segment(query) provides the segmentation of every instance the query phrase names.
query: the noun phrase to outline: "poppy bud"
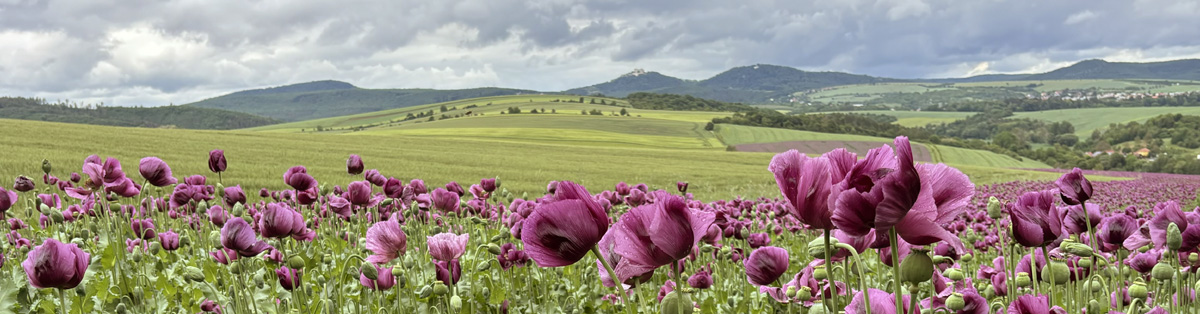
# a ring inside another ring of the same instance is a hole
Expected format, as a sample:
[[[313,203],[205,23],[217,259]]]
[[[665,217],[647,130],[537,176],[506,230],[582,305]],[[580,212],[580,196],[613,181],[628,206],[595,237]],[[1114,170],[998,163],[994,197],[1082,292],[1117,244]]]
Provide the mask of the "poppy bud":
[[[1077,263],[1077,267],[1084,268],[1089,268],[1093,266],[1094,265],[1094,261],[1089,257],[1082,257]]]
[[[688,314],[693,313],[694,309],[693,303],[687,295],[677,291],[672,291],[664,297],[661,303],[661,314]]]
[[[116,308],[116,313],[121,314],[123,314],[128,313],[126,305],[122,302],[123,303],[119,303]]]
[[[1030,286],[1031,282],[1030,274],[1025,272],[1018,272],[1016,276],[1015,280],[1017,287],[1026,287]]]
[[[1093,279],[1088,281],[1088,285],[1087,288],[1092,292],[1099,292],[1104,289],[1104,284],[1101,282],[1097,280]]]
[[[1091,257],[1094,253],[1093,249],[1089,246],[1078,242],[1070,241],[1064,241],[1060,247],[1064,251],[1070,254],[1082,257]]]
[[[183,273],[184,279],[195,282],[202,282],[205,280],[205,276],[199,268],[191,266],[185,266]]]
[[[152,255],[156,255],[161,251],[162,247],[160,242],[152,242],[149,249]]]
[[[55,212],[51,212],[50,218],[55,224],[59,224],[63,222],[64,221],[64,217],[62,213],[61,212],[53,211]]]
[[[365,277],[372,280],[377,280],[379,275],[377,270],[374,265],[365,262],[360,268],[360,270]]]
[[[1151,274],[1154,279],[1162,281],[1173,279],[1175,275],[1175,271],[1174,267],[1165,262],[1163,263],[1159,263],[1154,266],[1151,271]]]
[[[45,175],[50,173],[52,169],[52,165],[51,164],[48,160],[44,159],[43,158],[42,165],[42,169]]]
[[[449,288],[442,282],[439,281],[433,284],[432,293],[439,296],[449,293]]]
[[[1002,203],[994,196],[989,198],[987,206],[987,210],[989,217],[995,220],[1002,218],[1003,214],[1002,207]]]
[[[491,243],[487,244],[487,251],[492,254],[495,255],[500,255],[502,252],[500,246],[495,244],[496,243]]]
[[[1127,290],[1131,298],[1140,299],[1145,299],[1148,295],[1147,287],[1144,283],[1140,282],[1136,282]]]
[[[476,271],[481,272],[487,271],[491,268],[491,264],[490,261],[484,261],[479,263],[476,267]]]
[[[808,309],[808,314],[828,314],[827,309],[826,311],[825,306],[823,306],[819,303],[818,303],[813,306],[809,308]]]
[[[462,307],[463,303],[462,298],[457,295],[455,295],[450,298],[450,305],[451,309],[455,312],[458,312]]]
[[[1094,300],[1090,300],[1087,306],[1087,313],[1109,313],[1109,308],[1107,303],[1099,302],[1093,299]]]
[[[399,277],[403,276],[403,269],[399,267],[392,267],[391,270],[391,275],[395,277]]]
[[[934,264],[936,265],[946,263],[953,263],[953,259],[943,256],[938,256],[936,255],[931,257]]]
[[[287,261],[288,268],[289,267],[295,269],[303,269],[305,266],[305,261],[302,257],[298,256],[291,256]]]
[[[964,279],[964,276],[963,272],[958,269],[954,268],[950,268],[945,271],[945,273],[946,277],[952,280],[956,281],[960,281]]]
[[[990,299],[994,297],[995,295],[995,290],[993,286],[989,284],[982,290],[982,296],[986,299]]]
[[[807,246],[807,251],[810,256],[817,259],[825,259],[825,236],[819,236],[810,241]],[[830,250],[836,250],[832,247],[840,242],[835,238],[831,237],[829,238]]]
[[[900,267],[902,281],[915,285],[930,280],[934,269],[932,260],[924,250],[913,250],[901,263]]]
[[[1191,263],[1195,263],[1199,261],[1200,261],[1200,254],[1198,254],[1194,252],[1193,252],[1188,255],[1188,261]]]
[[[1065,284],[1070,278],[1070,269],[1065,263],[1054,261],[1052,261],[1043,267],[1040,273],[1043,274],[1043,280],[1055,284]],[[1051,275],[1054,277],[1049,277]]]
[[[1182,244],[1182,237],[1179,228],[1175,223],[1171,223],[1167,229],[1166,246],[1173,252],[1177,252],[1180,248]]]
[[[951,294],[951,295],[946,301],[946,307],[954,311],[958,311],[962,310],[965,306],[965,301],[961,293],[956,292]]]

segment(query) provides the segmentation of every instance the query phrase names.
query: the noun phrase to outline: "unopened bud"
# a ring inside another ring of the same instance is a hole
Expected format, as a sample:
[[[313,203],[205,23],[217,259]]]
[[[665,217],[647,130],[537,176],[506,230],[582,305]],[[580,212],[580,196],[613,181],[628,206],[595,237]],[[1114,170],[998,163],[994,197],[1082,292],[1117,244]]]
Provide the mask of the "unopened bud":
[[[945,271],[945,273],[946,277],[952,280],[956,281],[960,281],[964,279],[965,277],[963,273],[963,272],[958,269],[954,268],[950,268]]]
[[[483,272],[488,270],[491,268],[491,264],[490,260],[486,260],[482,262],[481,262],[477,265],[475,269],[479,272]]]
[[[403,274],[403,269],[400,267],[392,267],[391,270],[391,275],[395,277],[401,277]]]
[[[57,211],[52,211],[50,215],[51,220],[56,224],[58,224],[63,223],[64,219],[64,217],[62,213]]]
[[[494,243],[489,243],[487,246],[487,251],[492,254],[494,255],[498,255],[502,253],[501,247],[498,245]]]
[[[428,298],[433,294],[433,290],[430,286],[421,287],[423,288],[418,291],[418,296],[423,299]]]
[[[295,269],[303,269],[305,266],[305,261],[302,257],[298,256],[291,256],[287,261],[288,268],[289,267]]]
[[[462,308],[463,304],[462,298],[457,295],[455,295],[450,298],[450,306],[452,310],[456,312]]]
[[[963,254],[960,256],[960,260],[964,262],[969,262],[973,259],[973,255],[970,253],[965,253],[967,254]]]
[[[153,242],[150,246],[149,250],[152,255],[157,255],[162,249],[161,243],[157,242]]]
[[[1195,263],[1199,261],[1200,261],[1200,254],[1195,253],[1197,252],[1193,252],[1188,255],[1188,258],[1187,258],[1190,263]]]
[[[1088,245],[1072,241],[1068,242],[1064,241],[1060,247],[1064,251],[1070,254],[1082,257],[1091,257],[1094,253],[1093,249]]]
[[[1182,237],[1179,228],[1175,223],[1169,224],[1167,229],[1166,244],[1169,249],[1173,252],[1177,252],[1180,248],[1182,244]]]
[[[367,262],[364,262],[360,269],[360,270],[365,277],[372,280],[377,280],[379,275],[377,270],[374,265]]]
[[[183,273],[184,279],[195,282],[201,282],[205,281],[205,277],[201,269],[191,266],[185,266]]]
[[[1003,207],[1002,203],[995,197],[991,196],[988,201],[987,210],[989,217],[995,220],[1002,218],[1003,216],[1002,207]]]

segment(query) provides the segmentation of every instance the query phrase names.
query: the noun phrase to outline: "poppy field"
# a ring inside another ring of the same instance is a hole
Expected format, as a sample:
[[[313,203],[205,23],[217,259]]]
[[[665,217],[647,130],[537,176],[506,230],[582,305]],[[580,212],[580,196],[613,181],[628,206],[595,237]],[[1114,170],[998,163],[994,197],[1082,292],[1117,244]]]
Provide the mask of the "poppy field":
[[[184,175],[160,158],[123,159],[91,154],[74,163],[43,161],[38,172],[24,174],[0,190],[0,208],[9,227],[0,264],[0,312],[35,313],[844,313],[1180,313],[1196,311],[1196,267],[1200,265],[1200,214],[1193,210],[1200,179],[1179,175],[1141,174],[1130,180],[1091,183],[1087,176],[1128,176],[1132,174],[1067,172],[1054,181],[1019,181],[978,185],[953,166],[914,162],[908,139],[900,137],[861,156],[839,148],[816,157],[789,150],[757,166],[759,176],[775,179],[772,192],[701,201],[698,181],[667,184],[619,183],[614,186],[584,186],[571,180],[551,181],[534,193],[508,191],[512,182],[492,177],[470,182],[437,182],[382,173],[356,154],[334,164],[350,182],[336,185],[302,165],[281,168],[272,178],[277,189],[245,185],[232,179],[240,161],[219,148],[199,157],[201,173]]]

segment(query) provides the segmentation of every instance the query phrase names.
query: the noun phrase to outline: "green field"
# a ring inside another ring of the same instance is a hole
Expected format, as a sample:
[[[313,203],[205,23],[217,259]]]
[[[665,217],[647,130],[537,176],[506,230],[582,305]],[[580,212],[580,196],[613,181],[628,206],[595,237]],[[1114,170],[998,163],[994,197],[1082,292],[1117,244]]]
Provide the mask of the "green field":
[[[588,116],[577,114],[540,114],[492,115],[480,117],[469,117],[388,127],[375,128],[351,134],[415,136],[454,137],[547,143],[610,146],[630,146],[656,148],[711,149],[723,149],[721,143],[708,131],[703,130],[704,123],[636,117]]]
[[[866,136],[848,135],[770,128],[720,124],[716,129],[718,135],[729,145],[756,143],[765,143],[791,141],[859,141],[885,143],[890,143],[893,139]],[[929,149],[934,162],[941,162],[954,165],[1001,168],[1052,168],[1048,165],[1031,159],[1017,160],[1011,157],[986,151],[967,149],[942,145],[920,144]]]
[[[878,100],[890,104],[899,96],[917,94],[925,95],[929,101],[935,103],[950,99],[973,99],[980,100],[989,99],[996,100],[1029,93],[1037,93],[1070,89],[1077,90],[1091,89],[1103,92],[1176,92],[1200,91],[1200,82],[1172,80],[1136,80],[1090,79],[1088,80],[1044,80],[956,83],[903,82],[850,85],[831,87],[812,92],[800,92],[793,95],[804,97],[810,102],[851,104],[856,103],[865,103]]]
[[[893,111],[887,110],[865,110],[863,111],[838,111],[838,113],[848,113],[877,114],[893,116],[897,118],[896,124],[909,127],[922,127],[929,124],[948,123],[963,119],[975,113],[971,112],[949,112],[897,110]],[[811,114],[820,114],[825,112]]]
[[[1090,136],[1093,130],[1104,128],[1113,123],[1141,122],[1162,114],[1175,113],[1190,115],[1200,115],[1200,107],[1129,107],[1127,108],[1090,108],[1055,110],[1032,112],[1020,112],[1013,114],[1017,117],[1045,120],[1053,122],[1064,121],[1070,121],[1075,127],[1075,134],[1082,138],[1086,138]]]

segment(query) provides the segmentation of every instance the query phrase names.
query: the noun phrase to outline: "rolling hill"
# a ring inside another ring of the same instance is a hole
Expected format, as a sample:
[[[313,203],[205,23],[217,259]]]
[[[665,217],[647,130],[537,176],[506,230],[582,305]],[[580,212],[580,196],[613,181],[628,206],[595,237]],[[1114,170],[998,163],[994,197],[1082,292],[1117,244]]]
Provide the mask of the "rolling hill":
[[[621,97],[638,92],[662,93],[688,95],[708,99],[728,102],[761,103],[773,102],[777,99],[786,97],[793,92],[842,85],[897,81],[899,80],[836,72],[810,72],[784,66],[760,64],[733,68],[701,81],[689,81],[663,75],[657,72],[647,72],[639,69],[608,82],[564,91],[564,93],[582,95],[602,94],[608,96]]]
[[[1039,74],[1035,74],[1025,77],[1024,80],[1062,80],[1085,79],[1161,79],[1184,80],[1200,80],[1200,59],[1188,59],[1158,62],[1139,63],[1123,62],[1111,62],[1095,59],[1078,62],[1070,66]]]
[[[117,126],[159,128],[212,129],[239,129],[273,124],[281,121],[256,115],[226,110],[186,106],[140,107],[128,107],[80,106],[68,104],[52,104],[39,99],[16,97],[0,97],[0,118],[58,122],[78,123]]]
[[[526,94],[537,94],[537,91],[501,88],[479,88],[456,90],[412,89],[365,89],[356,87],[348,83],[335,81],[318,81],[277,87],[237,92],[184,105],[193,107],[212,108],[249,113],[286,121],[297,121],[354,114],[470,98],[503,95]]]

